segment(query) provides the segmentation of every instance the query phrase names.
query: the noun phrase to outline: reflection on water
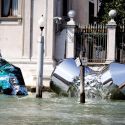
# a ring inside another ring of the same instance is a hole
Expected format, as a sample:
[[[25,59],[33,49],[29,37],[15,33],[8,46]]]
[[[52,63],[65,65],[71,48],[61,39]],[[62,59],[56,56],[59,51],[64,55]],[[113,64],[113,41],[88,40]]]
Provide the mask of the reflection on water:
[[[86,99],[86,103],[84,104],[79,104],[77,98],[61,97],[56,96],[54,93],[50,93],[44,92],[43,94],[43,98],[41,99],[35,98],[35,94],[29,94],[28,96],[22,97],[15,97],[3,95],[0,95],[0,125],[124,125],[125,123],[125,101],[120,101],[100,100],[92,100]]]

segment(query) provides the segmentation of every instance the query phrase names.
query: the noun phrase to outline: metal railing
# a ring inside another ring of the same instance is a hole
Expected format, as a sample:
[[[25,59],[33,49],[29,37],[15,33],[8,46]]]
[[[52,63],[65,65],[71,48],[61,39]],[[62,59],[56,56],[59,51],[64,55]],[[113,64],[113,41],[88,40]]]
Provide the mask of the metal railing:
[[[104,63],[106,59],[107,49],[107,30],[105,26],[103,25],[88,25],[90,26],[80,27],[82,28],[77,27],[76,29],[75,36],[76,40],[75,38],[75,57],[78,57],[81,49],[84,49],[86,57],[87,57],[88,61],[89,64],[89,62],[94,63]]]
[[[125,25],[121,25],[119,26],[118,24],[116,31],[116,59],[118,62],[125,63]]]

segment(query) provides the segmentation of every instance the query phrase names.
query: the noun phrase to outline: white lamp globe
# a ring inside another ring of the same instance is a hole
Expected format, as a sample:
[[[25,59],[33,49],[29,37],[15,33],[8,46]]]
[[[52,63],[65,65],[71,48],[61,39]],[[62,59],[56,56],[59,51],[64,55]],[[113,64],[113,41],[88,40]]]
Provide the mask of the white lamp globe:
[[[40,27],[44,27],[44,22],[45,24],[43,14],[38,21],[39,28]]]

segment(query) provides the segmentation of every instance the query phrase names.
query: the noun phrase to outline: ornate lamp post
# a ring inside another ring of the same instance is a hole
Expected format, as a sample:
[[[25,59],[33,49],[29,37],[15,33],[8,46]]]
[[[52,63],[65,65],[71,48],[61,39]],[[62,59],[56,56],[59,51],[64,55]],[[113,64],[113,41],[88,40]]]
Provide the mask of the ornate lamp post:
[[[44,39],[42,35],[43,35],[44,23],[45,23],[44,20],[43,15],[42,15],[38,22],[41,32],[38,40],[38,52],[37,67],[37,77],[36,92],[36,98],[42,98],[42,94],[43,80],[43,61],[44,47]]]

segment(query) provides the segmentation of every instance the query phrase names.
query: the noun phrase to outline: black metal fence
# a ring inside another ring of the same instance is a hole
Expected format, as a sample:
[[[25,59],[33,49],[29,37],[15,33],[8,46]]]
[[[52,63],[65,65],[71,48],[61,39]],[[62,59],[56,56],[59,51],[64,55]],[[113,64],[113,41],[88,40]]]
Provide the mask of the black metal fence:
[[[116,29],[116,59],[118,62],[125,63],[125,24],[123,25],[118,25]]]
[[[76,35],[75,44],[75,57],[78,57],[81,49],[83,49],[88,60],[88,62],[95,63],[104,63],[106,59],[107,49],[107,30],[105,25],[87,25],[89,26],[82,27],[78,27],[76,28],[75,37]]]

